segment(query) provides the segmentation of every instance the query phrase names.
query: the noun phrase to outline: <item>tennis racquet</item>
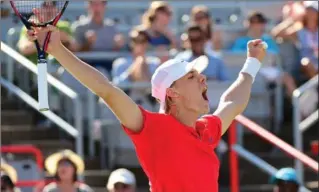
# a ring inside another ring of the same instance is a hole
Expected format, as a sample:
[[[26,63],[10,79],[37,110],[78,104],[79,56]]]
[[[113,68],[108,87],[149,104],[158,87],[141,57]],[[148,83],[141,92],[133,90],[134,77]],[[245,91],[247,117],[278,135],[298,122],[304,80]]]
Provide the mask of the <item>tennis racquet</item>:
[[[17,15],[28,30],[32,29],[32,27],[44,27],[48,25],[51,25],[55,26],[61,17],[67,6],[69,1],[47,1],[40,0],[36,1],[10,1],[10,3],[16,15]],[[37,40],[34,41],[37,50],[38,62],[37,61],[38,73],[38,91],[39,111],[45,111],[49,110],[48,97],[47,71],[46,52],[50,38],[52,32],[48,32],[44,40],[42,47]]]

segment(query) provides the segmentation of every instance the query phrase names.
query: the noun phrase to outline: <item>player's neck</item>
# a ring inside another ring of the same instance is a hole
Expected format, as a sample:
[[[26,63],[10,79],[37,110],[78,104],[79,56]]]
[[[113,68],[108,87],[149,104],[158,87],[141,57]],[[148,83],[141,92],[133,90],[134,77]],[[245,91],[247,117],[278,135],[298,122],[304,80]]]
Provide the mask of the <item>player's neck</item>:
[[[171,115],[182,124],[189,127],[195,128],[196,121],[198,118],[198,114],[191,112],[193,111],[185,110],[180,110],[176,111],[176,113],[172,113]]]

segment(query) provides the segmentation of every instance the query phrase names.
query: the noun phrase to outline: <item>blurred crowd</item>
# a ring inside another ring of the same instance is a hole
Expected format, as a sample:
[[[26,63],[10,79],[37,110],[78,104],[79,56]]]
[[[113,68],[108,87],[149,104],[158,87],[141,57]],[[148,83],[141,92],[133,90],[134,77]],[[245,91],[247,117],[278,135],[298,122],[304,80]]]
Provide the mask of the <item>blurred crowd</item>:
[[[45,163],[45,169],[52,178],[48,180],[38,183],[32,192],[68,192],[72,191],[83,192],[93,192],[94,190],[83,182],[77,178],[83,173],[85,168],[84,161],[76,154],[69,150],[64,150],[53,154],[46,158]],[[111,172],[111,173],[106,184],[105,191],[110,192],[137,192],[136,179],[134,173],[124,168],[120,168]],[[292,168],[287,167],[279,170],[276,174],[271,177],[270,183],[274,185],[273,190],[274,192],[283,191],[295,192],[299,191],[300,183],[297,177],[296,171]],[[15,185],[18,180],[18,174],[14,167],[13,167],[2,159],[0,171],[1,175],[1,192],[21,192],[20,188]]]
[[[268,20],[265,14],[255,11],[250,12],[244,23],[245,30],[237,34],[233,41],[225,45],[223,38],[224,33],[216,26],[208,8],[204,5],[194,6],[189,14],[190,18],[184,33],[179,36],[175,35],[169,26],[173,12],[168,2],[162,1],[153,1],[142,17],[140,25],[133,27],[128,34],[120,33],[115,22],[107,17],[107,1],[87,1],[87,14],[79,17],[76,21],[72,22],[60,20],[56,25],[60,29],[61,39],[64,45],[74,52],[122,52],[129,53],[122,57],[111,59],[83,59],[89,64],[99,70],[117,85],[121,85],[136,82],[149,82],[153,72],[163,62],[172,57],[189,61],[201,55],[207,55],[210,63],[204,73],[208,80],[221,81],[226,81],[230,78],[222,56],[222,52],[245,53],[247,41],[260,38],[268,44],[268,52],[279,55],[282,62],[283,70],[277,68],[263,69],[262,74],[272,79],[280,79],[283,83],[288,99],[292,94],[294,89],[318,73],[318,3],[314,1],[307,1],[289,2],[282,8],[282,18],[278,18],[278,24],[270,30],[266,29]],[[26,37],[26,29],[22,28],[18,45],[18,50],[36,64],[36,50],[33,42],[29,42]],[[52,14],[55,4],[46,2],[43,6],[43,13]],[[138,92],[125,90],[132,98],[136,94],[145,94],[143,90]],[[146,99],[151,106],[154,102],[146,93]]]
[[[82,175],[85,169],[85,165],[83,159],[71,150],[63,150],[50,155],[46,158],[44,163],[48,176],[45,181],[39,183],[34,187],[33,192],[68,192],[72,191],[83,192],[93,192],[94,190],[79,179],[79,176]],[[113,171],[109,176],[108,181],[106,185],[105,191],[112,192],[135,192],[136,188],[136,180],[135,176],[132,172],[124,168],[120,168]],[[1,159],[1,166],[0,170],[1,176],[1,192],[21,192],[20,188],[16,186],[19,176],[15,168],[3,159]]]

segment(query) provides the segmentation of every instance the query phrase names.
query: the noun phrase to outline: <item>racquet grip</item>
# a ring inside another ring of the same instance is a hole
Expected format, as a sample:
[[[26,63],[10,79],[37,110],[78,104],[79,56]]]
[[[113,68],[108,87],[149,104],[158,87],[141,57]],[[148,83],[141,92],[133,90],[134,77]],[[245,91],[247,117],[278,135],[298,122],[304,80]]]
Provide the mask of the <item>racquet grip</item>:
[[[38,95],[39,107],[39,111],[45,111],[49,110],[48,97],[48,92],[47,75],[47,63],[45,62],[41,62],[37,64],[38,70]]]

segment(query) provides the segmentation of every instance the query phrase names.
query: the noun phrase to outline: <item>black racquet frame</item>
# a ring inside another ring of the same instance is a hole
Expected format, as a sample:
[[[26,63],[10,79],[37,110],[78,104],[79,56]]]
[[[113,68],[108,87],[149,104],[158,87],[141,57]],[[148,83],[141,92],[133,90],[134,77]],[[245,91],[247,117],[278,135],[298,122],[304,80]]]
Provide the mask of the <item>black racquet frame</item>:
[[[14,3],[14,1],[10,1],[11,6],[15,13],[20,19],[27,29],[31,31],[32,27],[44,27],[48,25],[52,25],[55,26],[63,14],[68,5],[69,1],[65,1],[64,5],[58,15],[53,19],[47,22],[39,24],[33,23],[29,21],[19,12]],[[49,31],[44,41],[43,49],[40,48],[40,45],[38,41],[36,39],[35,42],[36,48],[38,52],[38,61],[45,60],[46,52],[50,38],[51,34]]]

